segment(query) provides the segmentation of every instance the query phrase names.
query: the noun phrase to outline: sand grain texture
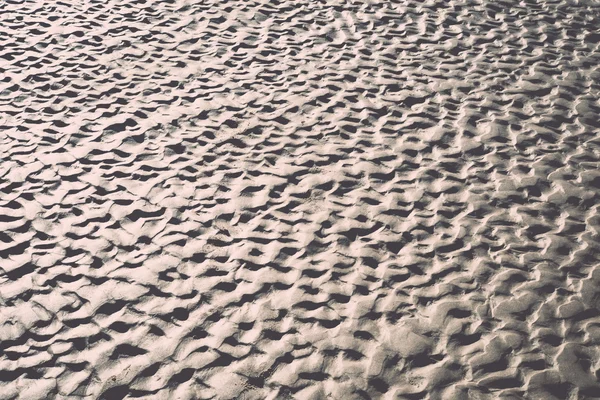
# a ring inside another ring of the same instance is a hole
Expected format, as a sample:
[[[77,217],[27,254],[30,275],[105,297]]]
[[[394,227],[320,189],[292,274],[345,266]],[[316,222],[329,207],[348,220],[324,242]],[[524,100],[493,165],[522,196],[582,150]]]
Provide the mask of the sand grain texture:
[[[0,15],[0,399],[520,399],[600,399],[600,121],[600,4],[595,1],[243,1],[117,0],[29,1],[1,0]]]

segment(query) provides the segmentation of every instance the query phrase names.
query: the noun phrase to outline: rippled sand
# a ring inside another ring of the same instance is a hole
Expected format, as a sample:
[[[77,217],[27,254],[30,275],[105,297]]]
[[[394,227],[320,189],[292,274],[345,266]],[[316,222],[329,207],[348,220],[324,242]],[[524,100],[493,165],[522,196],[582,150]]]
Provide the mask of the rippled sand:
[[[0,399],[288,399],[600,399],[600,3],[593,1],[232,1],[118,0],[29,1],[1,0],[0,9]]]

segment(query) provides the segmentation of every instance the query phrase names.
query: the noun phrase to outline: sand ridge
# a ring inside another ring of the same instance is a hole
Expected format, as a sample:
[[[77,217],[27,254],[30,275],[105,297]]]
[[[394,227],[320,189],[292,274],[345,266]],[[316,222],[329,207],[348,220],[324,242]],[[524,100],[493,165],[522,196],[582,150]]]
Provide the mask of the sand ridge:
[[[0,399],[98,399],[593,399],[600,391],[600,339],[599,200],[600,196],[599,5],[594,1],[231,1],[127,0],[27,1],[3,0],[0,9]]]

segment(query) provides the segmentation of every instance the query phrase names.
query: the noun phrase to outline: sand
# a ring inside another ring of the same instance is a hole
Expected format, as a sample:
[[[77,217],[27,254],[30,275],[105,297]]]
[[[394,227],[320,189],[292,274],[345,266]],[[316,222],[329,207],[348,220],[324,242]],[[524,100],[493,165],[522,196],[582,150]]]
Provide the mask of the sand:
[[[600,3],[595,1],[342,1],[2,0],[0,12],[0,399],[544,399],[600,399]]]

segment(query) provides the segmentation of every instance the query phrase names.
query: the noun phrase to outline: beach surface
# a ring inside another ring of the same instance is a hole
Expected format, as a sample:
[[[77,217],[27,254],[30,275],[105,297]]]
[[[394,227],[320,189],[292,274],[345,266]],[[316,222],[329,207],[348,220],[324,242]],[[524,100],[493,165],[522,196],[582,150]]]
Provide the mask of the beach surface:
[[[600,399],[600,3],[595,1],[412,1],[240,1],[122,0],[0,1],[0,399],[126,399],[410,399]]]

